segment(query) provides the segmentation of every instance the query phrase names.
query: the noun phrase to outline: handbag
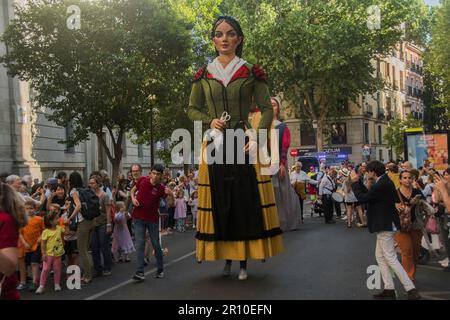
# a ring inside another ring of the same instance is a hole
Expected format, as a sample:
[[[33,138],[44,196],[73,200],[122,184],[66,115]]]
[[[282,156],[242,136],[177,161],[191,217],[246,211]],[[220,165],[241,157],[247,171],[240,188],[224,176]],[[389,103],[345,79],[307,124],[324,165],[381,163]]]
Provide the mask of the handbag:
[[[402,205],[403,205],[405,209],[403,210],[399,210],[400,223],[402,232],[410,232],[412,228],[411,213],[410,207],[409,206],[405,206],[405,204],[401,195],[398,189],[397,190],[398,196]]]
[[[306,186],[305,182],[297,181],[294,184],[294,189],[299,197],[303,200],[307,199],[306,198]]]
[[[440,233],[437,221],[435,216],[433,215],[432,215],[428,217],[425,228],[427,232],[427,233],[434,234],[438,234]]]

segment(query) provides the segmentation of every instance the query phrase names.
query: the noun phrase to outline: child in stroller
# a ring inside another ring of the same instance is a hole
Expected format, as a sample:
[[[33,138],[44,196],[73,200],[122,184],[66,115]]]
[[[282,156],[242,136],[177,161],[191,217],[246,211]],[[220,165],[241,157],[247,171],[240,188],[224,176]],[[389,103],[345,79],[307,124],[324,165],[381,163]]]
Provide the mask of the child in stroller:
[[[312,203],[311,210],[311,217],[315,216],[314,215],[314,213],[319,214],[320,218],[322,216],[323,212],[323,205],[321,200],[316,198],[315,199]]]

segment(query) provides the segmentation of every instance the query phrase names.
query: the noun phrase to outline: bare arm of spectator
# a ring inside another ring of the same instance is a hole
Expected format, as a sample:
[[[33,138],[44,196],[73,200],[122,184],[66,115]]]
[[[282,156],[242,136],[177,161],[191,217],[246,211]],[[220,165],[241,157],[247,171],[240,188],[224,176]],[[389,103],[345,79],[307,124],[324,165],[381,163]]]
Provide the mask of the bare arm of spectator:
[[[50,210],[50,206],[53,202],[53,199],[55,195],[55,191],[54,193],[53,191],[47,200],[46,210],[48,211]]]
[[[18,259],[18,250],[17,248],[9,247],[10,248],[6,248],[0,249],[0,272],[7,276],[10,276],[15,273],[17,269]]]
[[[128,192],[125,192],[121,190],[119,190],[119,192],[118,192],[120,197],[125,198],[125,200],[128,196]]]
[[[435,181],[435,186],[438,191],[438,196],[436,197],[438,201],[442,201],[447,211],[450,212],[450,195],[446,184],[444,179],[438,176],[436,176]]]
[[[112,229],[111,212],[111,204],[110,199],[105,199],[106,206],[105,204],[106,209],[107,227],[107,232],[108,234],[112,233]],[[106,194],[105,197],[108,197]]]
[[[136,207],[138,207],[140,205],[138,201],[135,196],[135,193],[137,189],[134,185],[130,192],[131,197],[133,205]]]
[[[74,192],[72,196],[75,206],[75,207],[70,217],[69,216],[69,220],[73,219],[75,216],[76,215],[80,212],[81,208],[81,202],[79,198],[78,192]]]

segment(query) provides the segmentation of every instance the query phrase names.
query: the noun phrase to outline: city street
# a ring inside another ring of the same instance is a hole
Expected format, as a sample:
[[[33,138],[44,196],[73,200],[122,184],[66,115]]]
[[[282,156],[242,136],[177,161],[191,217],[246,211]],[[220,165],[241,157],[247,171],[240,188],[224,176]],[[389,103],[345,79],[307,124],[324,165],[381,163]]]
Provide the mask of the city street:
[[[347,229],[344,221],[340,220],[334,225],[325,225],[322,218],[309,216],[309,206],[305,205],[305,221],[300,230],[284,234],[285,253],[263,263],[259,261],[250,261],[248,268],[249,276],[247,281],[239,281],[237,277],[239,269],[238,263],[233,264],[232,275],[228,278],[222,277],[223,262],[196,263],[194,254],[195,246],[194,231],[190,230],[185,233],[176,233],[163,237],[164,246],[170,250],[165,259],[165,278],[159,279],[151,278],[156,266],[153,260],[146,270],[146,280],[140,284],[130,280],[135,270],[135,256],[132,262],[115,265],[112,271],[112,276],[94,279],[92,283],[79,290],[69,290],[64,286],[62,292],[53,292],[53,285],[48,278],[46,293],[40,296],[27,292],[22,292],[22,299],[27,300],[50,299],[66,300],[75,299],[124,300],[128,299],[169,300],[214,299],[236,300],[245,299],[257,300],[338,299],[352,300],[371,299],[372,294],[378,290],[367,290],[366,282],[369,276],[366,272],[367,267],[376,264],[374,253],[375,237],[364,228]],[[420,267],[417,274],[417,286],[425,299],[450,299],[450,273],[443,273],[436,261]],[[400,299],[405,299],[405,292],[396,279],[397,293]]]

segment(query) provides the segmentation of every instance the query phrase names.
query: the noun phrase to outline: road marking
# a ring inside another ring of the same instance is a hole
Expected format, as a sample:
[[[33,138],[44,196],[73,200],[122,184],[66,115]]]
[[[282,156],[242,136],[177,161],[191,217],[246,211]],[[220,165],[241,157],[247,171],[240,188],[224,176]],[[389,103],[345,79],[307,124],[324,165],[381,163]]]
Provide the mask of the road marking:
[[[112,287],[100,292],[85,299],[86,300],[94,300],[113,291],[118,289],[131,283],[135,283],[137,281],[130,279]],[[171,261],[169,263],[165,264],[165,268],[166,268],[189,257],[195,254],[196,250],[192,252],[187,254],[181,257]],[[157,271],[157,267],[145,273],[146,276],[153,273]]]
[[[436,297],[435,295],[449,294],[450,296],[450,291],[434,291],[430,292],[419,292],[420,295],[424,298],[432,300],[448,300],[448,299]]]

